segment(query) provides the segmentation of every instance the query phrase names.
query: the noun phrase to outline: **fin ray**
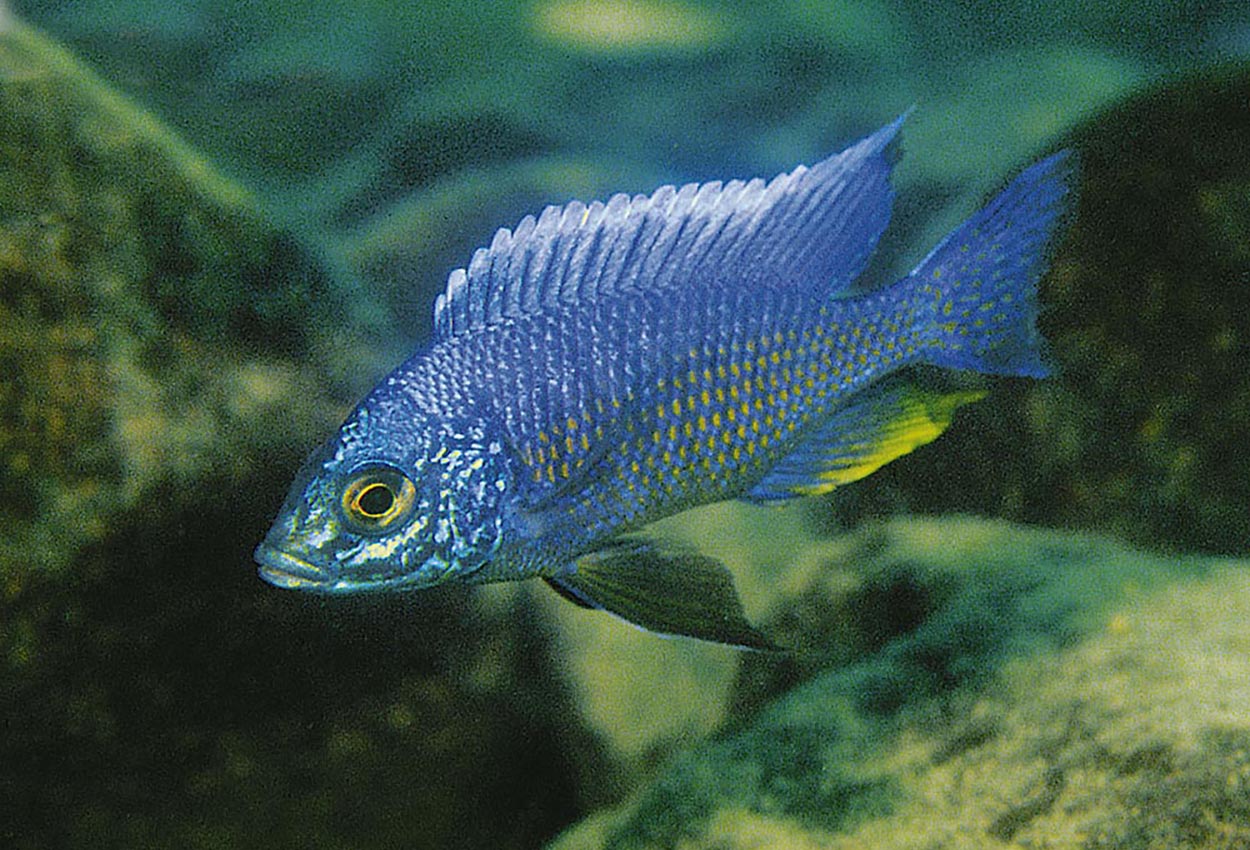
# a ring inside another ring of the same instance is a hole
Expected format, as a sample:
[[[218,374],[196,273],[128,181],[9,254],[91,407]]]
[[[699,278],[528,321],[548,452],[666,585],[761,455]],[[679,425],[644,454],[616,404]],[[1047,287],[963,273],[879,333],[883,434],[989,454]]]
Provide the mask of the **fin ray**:
[[[839,486],[861,479],[887,463],[935,439],[948,427],[957,408],[985,396],[982,390],[937,390],[926,387],[910,375],[903,374],[882,381],[858,393],[837,409],[830,420],[773,468],[747,495],[748,500],[765,503],[828,492]]]
[[[466,267],[453,271],[433,310],[436,336],[443,339],[528,315],[553,311],[599,299],[694,286],[750,287],[762,283],[840,293],[862,270],[888,220],[893,197],[890,181],[896,136],[905,115],[851,147],[808,168],[802,166],[773,178],[661,187],[649,196],[617,194],[604,202],[547,207],[538,217],[525,216],[513,230],[499,229],[488,247],[477,250]]]
[[[1043,340],[1036,326],[1038,311],[1038,281],[1046,269],[1055,242],[1054,235],[1062,229],[1074,202],[1075,154],[1063,150],[1027,168],[987,204],[944,239],[903,282],[914,289],[929,312],[927,319],[932,346],[926,359],[936,365],[1002,375],[1044,377],[1050,373],[1043,356]]]
[[[646,539],[628,539],[579,558],[571,571],[547,579],[559,594],[584,607],[597,607],[645,630],[660,634],[689,637],[748,649],[778,651],[777,647],[747,621],[728,570],[717,560],[682,548],[662,547]]]

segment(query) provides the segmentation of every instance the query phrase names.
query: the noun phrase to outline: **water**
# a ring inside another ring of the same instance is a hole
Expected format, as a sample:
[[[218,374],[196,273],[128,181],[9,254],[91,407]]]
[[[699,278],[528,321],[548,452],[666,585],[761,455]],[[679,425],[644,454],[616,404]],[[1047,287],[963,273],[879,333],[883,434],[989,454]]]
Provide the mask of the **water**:
[[[1245,834],[1241,614],[1239,577],[1247,530],[1246,273],[1250,240],[1244,23],[1237,4],[1018,5],[869,3],[694,4],[562,2],[522,4],[13,3],[0,42],[0,508],[0,843],[16,846],[538,847],[584,816],[630,797],[634,806],[568,835],[565,846],[747,846],[855,836],[885,846],[1049,838],[1058,846],[1195,846]],[[298,463],[377,377],[427,335],[432,293],[494,230],[547,203],[676,181],[770,174],[836,149],[912,105],[895,222],[871,277],[905,268],[1013,170],[1052,147],[1075,145],[1085,162],[1080,216],[1042,291],[1057,378],[997,384],[935,444],[830,497],[775,511],[723,505],[674,521],[669,530],[730,564],[752,616],[799,652],[780,659],[651,637],[568,605],[536,586],[330,602],[277,591],[257,580],[250,556]],[[969,820],[940,835],[915,812],[923,799],[957,800]]]

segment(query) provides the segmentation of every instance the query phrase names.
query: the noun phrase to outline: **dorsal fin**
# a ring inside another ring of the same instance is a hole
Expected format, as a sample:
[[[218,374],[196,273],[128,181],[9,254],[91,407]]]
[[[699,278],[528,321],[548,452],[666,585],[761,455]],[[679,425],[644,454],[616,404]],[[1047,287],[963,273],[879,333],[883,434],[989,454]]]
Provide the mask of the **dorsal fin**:
[[[477,250],[467,267],[453,271],[434,308],[435,332],[442,339],[511,319],[639,290],[654,291],[691,284],[749,287],[762,282],[816,288],[831,295],[845,289],[861,271],[888,222],[893,195],[889,180],[893,159],[893,141],[905,115],[851,147],[808,168],[800,166],[767,182],[761,179],[661,187],[650,196],[617,194],[607,202],[547,207],[537,219],[527,215],[514,230],[499,229],[489,247]]]

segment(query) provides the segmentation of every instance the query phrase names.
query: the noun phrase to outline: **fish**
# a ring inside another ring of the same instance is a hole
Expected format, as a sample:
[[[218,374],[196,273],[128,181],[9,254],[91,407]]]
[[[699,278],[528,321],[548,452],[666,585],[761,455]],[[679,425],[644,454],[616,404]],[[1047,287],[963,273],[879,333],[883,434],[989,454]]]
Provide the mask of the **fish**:
[[[649,524],[699,505],[734,499],[770,504],[821,494],[856,481],[941,435],[959,408],[985,396],[985,389],[930,379],[927,373],[1044,377],[1050,372],[1038,327],[1038,285],[1070,213],[1076,161],[1062,150],[1028,167],[937,245],[908,275],[870,289],[858,282],[890,219],[903,116],[837,154],[772,178],[666,185],[647,195],[616,194],[606,201],[551,206],[498,233],[450,276],[434,304],[432,340],[380,381],[298,471],[278,516],[255,554],[263,578],[277,587],[332,594],[407,591],[447,584],[541,579],[577,606],[601,610],[651,632],[761,650],[777,647],[747,619],[729,570],[716,559],[650,534]]]

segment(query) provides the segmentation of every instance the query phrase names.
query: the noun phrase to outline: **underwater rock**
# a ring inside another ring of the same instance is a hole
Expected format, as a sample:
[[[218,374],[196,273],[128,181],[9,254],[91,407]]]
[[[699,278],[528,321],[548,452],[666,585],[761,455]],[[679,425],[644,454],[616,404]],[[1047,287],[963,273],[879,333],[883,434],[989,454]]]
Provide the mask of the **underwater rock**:
[[[826,568],[812,571],[806,583],[813,597],[849,569],[859,577],[838,609],[859,613],[850,627],[851,659],[794,690],[747,721],[680,756],[628,805],[595,815],[548,846],[555,849],[822,847],[835,848],[980,848],[1005,842],[1061,848],[1226,848],[1250,841],[1250,642],[1243,625],[1250,619],[1250,565],[1241,562],[1146,555],[1107,540],[959,518],[899,520],[866,529],[830,552]]]
[[[293,236],[268,222],[254,197],[213,168],[149,113],[115,93],[60,47],[15,20],[0,37],[0,397],[3,401],[0,476],[0,578],[20,584],[22,573],[60,570],[85,545],[103,538],[114,517],[133,508],[159,485],[181,484],[170,492],[195,494],[194,483],[210,473],[238,478],[333,418],[344,401],[299,360],[325,360],[324,320],[340,308],[318,263]]]
[[[17,20],[0,34],[0,457],[0,840],[4,846],[407,846],[415,835],[439,847],[529,847],[617,792],[614,775],[547,662],[551,630],[512,594],[440,593],[367,600],[326,600],[281,593],[259,581],[251,554],[303,454],[330,431],[393,350],[369,336],[385,325],[372,300],[339,284],[314,251],[273,221],[250,193],[225,177],[150,114],[116,93],[66,51]]]
[[[1054,374],[1048,380],[996,382],[988,399],[965,409],[940,442],[888,466],[860,485],[832,495],[833,511],[821,505],[820,515],[851,523],[901,510],[930,512],[954,510],[1112,534],[1138,543],[1214,553],[1246,554],[1250,531],[1250,453],[1233,449],[1250,441],[1250,287],[1245,286],[1250,260],[1250,172],[1243,150],[1250,131],[1250,69],[1238,65],[1167,83],[1135,95],[1071,131],[1065,140],[1081,157],[1080,200],[1072,231],[1042,282],[1040,328],[1049,342]]]
[[[438,847],[531,846],[612,792],[613,776],[545,661],[549,630],[512,597],[439,593],[379,600],[323,600],[282,594],[257,579],[251,553],[302,455],[336,424],[390,351],[370,340],[373,302],[338,286],[317,255],[271,219],[251,194],[224,176],[153,116],[119,95],[56,43],[13,19],[0,35],[0,519],[0,844],[7,846],[403,846],[416,834]]]

